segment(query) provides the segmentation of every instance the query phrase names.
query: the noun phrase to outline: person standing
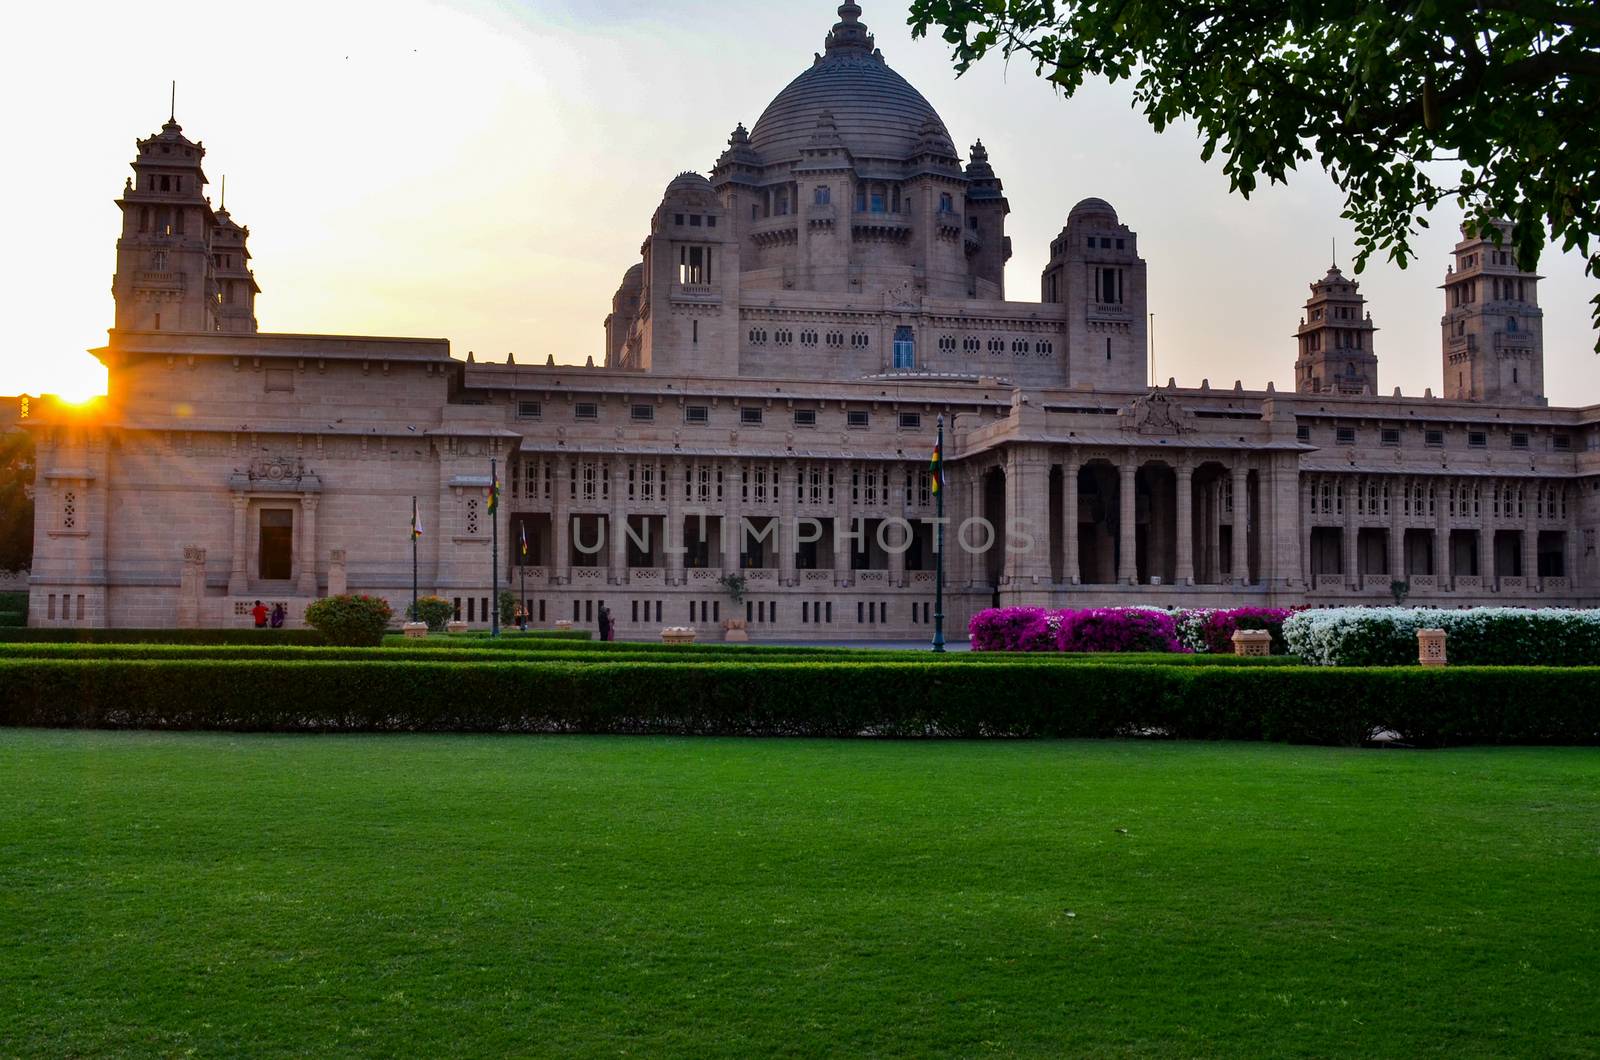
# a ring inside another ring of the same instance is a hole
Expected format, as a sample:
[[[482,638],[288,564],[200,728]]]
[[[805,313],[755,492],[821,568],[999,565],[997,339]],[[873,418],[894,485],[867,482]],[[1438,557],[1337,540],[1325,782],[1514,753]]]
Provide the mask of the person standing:
[[[266,606],[258,598],[255,602],[253,607],[250,612],[253,618],[255,627],[259,629],[267,627],[269,612]]]
[[[611,640],[612,621],[610,612],[603,600],[599,606],[597,615],[599,636],[601,641],[607,641]]]

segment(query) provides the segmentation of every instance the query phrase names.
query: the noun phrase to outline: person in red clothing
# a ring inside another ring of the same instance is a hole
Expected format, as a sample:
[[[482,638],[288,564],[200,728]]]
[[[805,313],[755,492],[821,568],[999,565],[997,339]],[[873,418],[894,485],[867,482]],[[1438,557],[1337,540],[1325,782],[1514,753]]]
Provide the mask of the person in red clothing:
[[[267,628],[268,620],[269,613],[268,609],[260,600],[256,600],[254,606],[251,610],[251,614],[256,628]]]

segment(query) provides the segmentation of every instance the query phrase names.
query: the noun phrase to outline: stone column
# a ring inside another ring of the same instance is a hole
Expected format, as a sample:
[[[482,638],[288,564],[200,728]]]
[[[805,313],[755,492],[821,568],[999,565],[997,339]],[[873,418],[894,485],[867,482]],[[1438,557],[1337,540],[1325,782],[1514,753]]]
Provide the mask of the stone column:
[[[1207,576],[1208,584],[1222,584],[1220,561],[1220,528],[1222,509],[1222,480],[1218,477],[1213,479],[1205,491],[1204,502],[1204,521],[1203,530]]]
[[[1315,589],[1312,558],[1312,537],[1313,533],[1316,491],[1316,480],[1308,476],[1301,481],[1299,490],[1300,504],[1299,549],[1301,557],[1301,574],[1303,582],[1308,591]]]
[[[850,462],[845,461],[834,464],[834,558],[835,584],[842,587],[851,583],[851,550],[854,543],[846,538],[851,529],[850,480],[852,471]]]
[[[610,467],[610,509],[607,520],[607,529],[609,545],[609,582],[614,585],[625,585],[628,581],[626,520],[628,515],[625,503],[627,464],[622,458],[613,458]]]
[[[234,493],[232,497],[233,518],[231,564],[228,592],[231,597],[242,597],[248,594],[248,528],[247,521],[248,497],[242,493]]]
[[[904,527],[896,521],[892,533],[884,535],[890,544],[888,559],[891,586],[899,587],[905,585],[905,550],[909,543]],[[907,481],[907,470],[903,463],[896,462],[889,468],[890,519],[905,519],[905,493]]]
[[[1120,478],[1119,489],[1119,548],[1117,580],[1120,585],[1137,585],[1136,526],[1136,487],[1137,457],[1133,451],[1126,452],[1119,467]]]
[[[1248,466],[1242,460],[1231,468],[1233,500],[1232,527],[1232,580],[1235,585],[1249,585],[1248,539],[1250,516],[1250,509],[1248,487]]]
[[[1423,481],[1423,504],[1427,505],[1431,494],[1434,507],[1433,515],[1435,524],[1433,547],[1434,571],[1437,586],[1444,591],[1452,587],[1453,572],[1449,569],[1451,560],[1450,545],[1450,528],[1444,491],[1440,483],[1432,479]]]
[[[1356,515],[1360,496],[1361,482],[1359,477],[1351,476],[1340,480],[1343,490],[1343,525],[1341,547],[1344,571],[1344,580],[1347,588],[1360,588],[1358,541],[1358,523]]]
[[[1186,456],[1178,461],[1175,468],[1176,478],[1176,558],[1175,579],[1179,586],[1193,585],[1195,581],[1192,514],[1193,505],[1192,486],[1193,468]]]
[[[682,458],[673,458],[669,463],[667,489],[667,512],[664,536],[664,553],[667,564],[667,584],[676,585],[682,583],[684,566],[683,539],[683,516],[685,485],[685,468]]]
[[[1492,591],[1498,586],[1495,572],[1494,525],[1492,519],[1486,515],[1474,521],[1479,528],[1477,545],[1479,573],[1485,591]]]
[[[1407,580],[1404,552],[1404,527],[1402,519],[1403,503],[1403,491],[1406,480],[1402,475],[1388,480],[1389,521],[1388,538],[1388,568],[1392,580]]]
[[[299,575],[297,585],[297,593],[303,597],[316,597],[318,592],[316,537],[316,516],[319,497],[309,495],[302,498],[302,532],[299,544]]]
[[[201,606],[204,593],[206,549],[196,546],[185,546],[180,578],[180,587],[176,625],[180,628],[195,628],[201,626]]]
[[[779,579],[781,585],[796,585],[796,541],[797,535],[795,531],[797,471],[794,460],[784,460],[780,467],[778,482],[778,531],[776,537],[779,561]]]
[[[1006,581],[1016,587],[1031,587],[1040,581],[1049,582],[1048,466],[1032,446],[1012,446],[1006,454],[1006,526],[995,529],[998,546],[1004,549],[1004,568]],[[1021,545],[1024,536],[1032,536],[1032,549],[1012,551],[1011,544]]]
[[[723,571],[725,575],[736,573],[740,570],[741,538],[740,532],[742,476],[739,463],[734,461],[725,466],[723,480],[723,514],[721,546]]]
[[[569,582],[570,552],[570,522],[569,511],[571,467],[569,459],[564,453],[555,457],[555,464],[551,513],[552,537],[552,550],[549,577],[551,584],[565,584]]]
[[[330,552],[330,561],[328,575],[328,592],[330,596],[336,596],[345,595],[348,590],[347,565],[347,552],[343,549],[335,549]]]
[[[1521,548],[1521,573],[1528,588],[1535,588],[1538,580],[1537,563],[1537,545],[1538,531],[1533,515],[1529,514],[1520,530]]]
[[[1079,478],[1081,463],[1070,451],[1063,464],[1063,514],[1062,518],[1063,534],[1063,585],[1077,585],[1081,583],[1081,567],[1079,551]]]

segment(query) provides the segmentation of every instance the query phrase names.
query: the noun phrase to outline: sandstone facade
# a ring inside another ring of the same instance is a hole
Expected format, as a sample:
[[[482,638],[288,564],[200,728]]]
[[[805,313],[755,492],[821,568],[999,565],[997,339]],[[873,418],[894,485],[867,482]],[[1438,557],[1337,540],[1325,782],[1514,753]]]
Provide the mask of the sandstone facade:
[[[411,499],[425,527],[416,558],[421,591],[456,600],[464,622],[486,624],[491,593],[490,461],[505,484],[498,519],[500,583],[525,599],[536,625],[592,624],[603,600],[626,638],[684,625],[718,638],[724,619],[746,619],[752,638],[919,638],[932,634],[936,500],[928,462],[938,416],[946,420],[947,630],[992,603],[1203,605],[1387,602],[1397,581],[1417,604],[1593,605],[1600,597],[1600,408],[1550,408],[1544,399],[1537,277],[1518,271],[1490,240],[1464,238],[1445,283],[1442,397],[1380,396],[1373,326],[1354,283],[1335,270],[1314,286],[1299,333],[1294,391],[1148,385],[1144,263],[1135,233],[1104,200],[1086,199],[1068,214],[1033,302],[1007,299],[1006,196],[981,143],[962,161],[933,107],[888,67],[848,2],[813,65],[780,94],[750,130],[736,129],[709,178],[688,172],[671,181],[610,307],[599,366],[461,363],[444,340],[257,333],[245,230],[204,198],[203,148],[172,122],[138,148],[118,245],[116,326],[98,354],[111,369],[110,398],[93,414],[42,408],[26,422],[40,443],[39,504],[29,620],[41,625],[244,625],[252,601],[284,602],[295,624],[312,598],[348,589],[387,596],[400,611],[412,593]],[[724,575],[745,579],[737,605]]]

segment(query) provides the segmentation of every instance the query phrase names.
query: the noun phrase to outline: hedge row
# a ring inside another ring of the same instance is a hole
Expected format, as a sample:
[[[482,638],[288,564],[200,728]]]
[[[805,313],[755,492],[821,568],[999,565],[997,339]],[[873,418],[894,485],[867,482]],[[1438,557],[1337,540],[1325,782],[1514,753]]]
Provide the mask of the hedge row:
[[[1583,666],[1600,664],[1600,611],[1490,607],[1453,610],[1390,607],[1317,609],[1296,613],[1284,623],[1284,634],[1290,650],[1312,665],[1375,666],[1415,664],[1418,654],[1417,630],[1425,628],[1443,628],[1447,634],[1446,651],[1450,663],[1465,665]]]
[[[487,667],[433,662],[335,662],[0,660],[0,725],[268,731],[417,731],[651,733],[826,736],[1107,737],[1138,735],[1355,745],[1383,729],[1422,745],[1485,743],[1600,744],[1600,668],[1390,669],[1346,670],[1300,667],[1191,667],[1145,664],[1072,667],[1025,665],[1002,667],[888,663],[590,663]]]
[[[230,644],[321,645],[326,642],[314,629],[266,629],[244,628],[220,629],[121,629],[52,627],[0,630],[0,642],[22,643],[159,644],[219,645]]]
[[[1297,664],[1294,658],[1147,654],[1053,654],[1010,657],[993,653],[955,652],[936,659],[929,652],[867,649],[754,647],[737,645],[672,646],[619,643],[558,643],[521,651],[438,646],[428,641],[378,648],[316,646],[136,644],[0,643],[0,658],[297,660],[304,661],[366,660],[377,661],[427,661],[490,664],[532,664],[556,661],[593,663],[629,661],[651,662],[742,661],[758,665],[786,661],[838,662],[893,662],[938,665],[1085,665],[1148,662],[1162,665],[1249,666]]]

